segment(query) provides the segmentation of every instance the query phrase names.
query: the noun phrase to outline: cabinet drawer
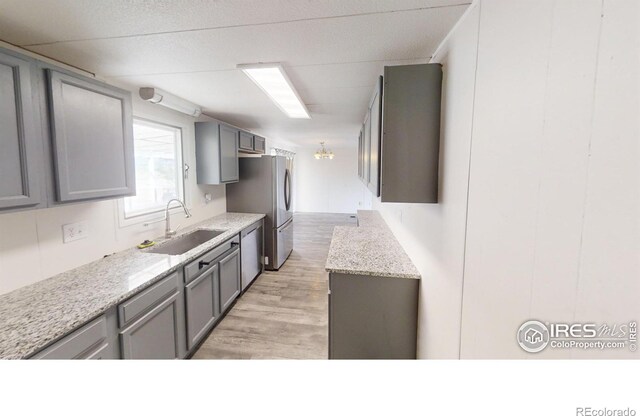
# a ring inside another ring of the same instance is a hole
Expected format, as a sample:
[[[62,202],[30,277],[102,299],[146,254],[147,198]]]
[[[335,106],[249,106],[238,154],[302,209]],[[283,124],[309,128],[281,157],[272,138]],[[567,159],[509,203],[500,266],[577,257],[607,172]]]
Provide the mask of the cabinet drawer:
[[[208,252],[201,256],[184,267],[184,275],[185,283],[188,283],[200,274],[214,265],[213,261],[227,251],[239,244],[239,238],[237,235],[232,238],[224,242]]]
[[[163,280],[155,284],[141,293],[122,303],[118,307],[119,328],[121,328],[130,323],[163,299],[178,290],[179,280],[178,273],[174,273]]]
[[[34,359],[70,359],[88,357],[94,355],[92,350],[100,349],[100,344],[105,343],[107,336],[107,321],[105,316],[103,315],[63,338],[43,351],[32,357]]]

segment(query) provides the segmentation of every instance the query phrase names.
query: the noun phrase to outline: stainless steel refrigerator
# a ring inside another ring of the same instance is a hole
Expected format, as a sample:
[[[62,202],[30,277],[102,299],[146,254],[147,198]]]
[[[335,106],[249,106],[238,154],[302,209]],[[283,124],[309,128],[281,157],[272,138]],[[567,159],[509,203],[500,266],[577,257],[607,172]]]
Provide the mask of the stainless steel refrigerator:
[[[271,270],[278,270],[289,256],[293,248],[293,216],[291,204],[292,198],[292,179],[290,162],[285,156],[275,156],[265,155],[261,157],[239,158],[239,182],[226,185],[227,212],[241,212],[262,213],[266,215],[265,222],[265,268]]]

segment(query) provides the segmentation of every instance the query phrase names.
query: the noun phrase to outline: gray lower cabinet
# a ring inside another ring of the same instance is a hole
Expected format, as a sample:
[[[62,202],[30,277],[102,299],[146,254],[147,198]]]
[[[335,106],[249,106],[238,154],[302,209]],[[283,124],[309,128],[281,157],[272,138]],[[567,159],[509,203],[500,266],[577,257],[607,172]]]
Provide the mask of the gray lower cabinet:
[[[176,292],[151,310],[120,333],[123,359],[168,359],[181,358],[179,347],[179,319],[178,306],[180,295]]]
[[[187,351],[191,354],[202,340],[203,340],[240,293],[240,289],[239,236],[235,236],[202,255],[184,267],[185,285]]]
[[[0,49],[0,211],[4,210],[29,207],[33,207],[41,203],[41,175],[42,141],[41,132],[36,122],[37,104],[33,101],[32,93],[34,78],[34,65],[30,61]]]
[[[185,286],[187,329],[187,347],[189,351],[200,342],[208,333],[220,315],[217,293],[218,275],[219,270],[217,264],[215,265]]]
[[[174,273],[161,281],[125,302],[119,305],[120,341],[122,352],[122,357],[126,359],[166,359],[183,358],[186,353],[185,344],[185,331],[184,300],[181,289],[181,274]]]
[[[119,348],[115,339],[112,335],[116,326],[115,321],[115,310],[104,314],[64,337],[30,358],[35,359],[116,359],[120,357]]]
[[[220,270],[219,274],[220,288],[220,304],[222,313],[228,309],[241,292],[240,256],[240,249],[236,249],[219,261]]]
[[[353,275],[330,273],[329,280],[329,359],[415,359],[417,342],[418,300],[419,280],[415,279]]]
[[[131,93],[99,82],[52,69],[47,69],[50,118],[55,171],[57,201],[65,202],[110,197],[135,195],[135,177],[131,99]]]
[[[235,182],[239,181],[239,164],[238,160],[239,130],[225,124],[217,122],[195,122],[196,144],[197,178],[198,184],[203,184],[216,185]]]

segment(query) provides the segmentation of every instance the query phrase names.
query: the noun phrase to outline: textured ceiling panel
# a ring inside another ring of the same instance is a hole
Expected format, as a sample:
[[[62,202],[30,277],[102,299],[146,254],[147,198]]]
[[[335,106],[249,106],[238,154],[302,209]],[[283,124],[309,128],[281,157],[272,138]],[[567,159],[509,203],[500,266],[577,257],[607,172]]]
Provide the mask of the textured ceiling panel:
[[[83,39],[90,39],[180,31],[274,23],[310,19],[322,19],[338,16],[347,16],[453,5],[471,3],[468,0],[257,0],[46,0],[0,0],[0,39],[19,45],[25,45]]]
[[[111,0],[55,0],[0,0],[0,38],[52,58],[90,71],[135,91],[141,86],[159,87],[202,106],[206,113],[272,138],[302,144],[316,143],[321,140],[337,145],[354,144],[374,85],[384,66],[425,62],[467,8],[467,0],[232,0],[205,1]],[[238,63],[281,62],[311,112],[312,120],[289,119],[240,71],[235,68]]]
[[[452,7],[444,9],[430,9],[413,12],[400,12],[387,15],[379,14],[327,20],[286,23],[270,27],[253,26],[194,32],[186,32],[139,37],[70,42],[28,47],[32,51],[43,54],[108,77],[129,75],[204,71],[236,68],[237,64],[244,63],[276,61],[292,66],[333,63],[379,61],[424,58],[428,57],[459,17],[463,7]]]

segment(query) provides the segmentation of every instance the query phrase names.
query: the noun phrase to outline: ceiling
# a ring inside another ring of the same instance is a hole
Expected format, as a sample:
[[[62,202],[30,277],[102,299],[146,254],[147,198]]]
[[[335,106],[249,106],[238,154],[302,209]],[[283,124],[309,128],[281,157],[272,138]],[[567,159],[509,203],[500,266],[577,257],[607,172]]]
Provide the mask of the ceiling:
[[[471,0],[113,0],[49,0],[0,0],[0,39],[97,74],[135,91],[142,86],[158,87],[202,106],[205,113],[272,139],[303,145],[314,145],[324,140],[328,146],[356,145],[358,133],[377,77],[387,65],[425,62],[464,12]],[[281,62],[311,114],[311,120],[289,119],[237,68],[238,63]]]

